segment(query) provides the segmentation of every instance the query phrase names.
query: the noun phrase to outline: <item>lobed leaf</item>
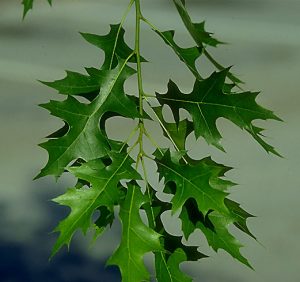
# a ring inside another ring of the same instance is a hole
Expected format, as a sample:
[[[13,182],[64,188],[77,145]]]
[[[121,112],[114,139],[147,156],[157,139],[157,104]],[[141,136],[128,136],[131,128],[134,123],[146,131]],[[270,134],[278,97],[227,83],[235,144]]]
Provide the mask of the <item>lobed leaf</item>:
[[[185,5],[185,1],[179,0],[173,0],[174,3],[183,21],[183,22],[193,38],[199,47],[202,47],[204,43],[205,44],[210,45],[216,47],[217,45],[223,43],[212,37],[212,33],[206,31],[205,28],[205,22],[197,23],[193,23],[186,9]]]
[[[244,264],[251,268],[251,266],[245,257],[241,254],[239,250],[242,246],[228,231],[228,225],[233,224],[242,231],[255,239],[253,235],[249,230],[246,223],[247,218],[252,217],[252,215],[243,210],[237,203],[226,198],[225,200],[225,204],[229,211],[229,214],[221,214],[212,210],[205,215],[199,210],[196,201],[191,198],[184,205],[179,217],[182,222],[182,230],[187,241],[189,237],[196,229],[200,229],[205,235],[210,246],[216,251],[219,249],[223,249]]]
[[[189,198],[194,198],[196,201],[199,209],[204,215],[211,210],[219,211],[222,214],[228,214],[228,210],[224,203],[224,199],[229,194],[216,188],[217,179],[227,170],[226,167],[219,165],[211,160],[210,158],[206,158],[199,161],[194,161],[194,165],[188,164],[180,164],[172,159],[170,151],[168,151],[162,156],[158,156],[155,160],[157,164],[160,179],[164,178],[164,184],[175,183],[176,187],[176,191],[174,196],[172,199],[172,209],[173,213],[179,210]],[[213,179],[214,186],[210,185]],[[169,192],[169,190],[165,188],[165,192]]]
[[[173,142],[176,147],[177,151],[185,151],[185,147],[186,139],[189,134],[193,132],[193,123],[186,119],[182,120],[177,123],[172,123],[166,122],[163,116],[162,110],[162,106],[157,106],[159,107],[152,107],[152,110],[156,113],[156,117],[157,117],[160,123],[163,130],[164,135]]]
[[[151,203],[151,213],[150,217],[153,217],[155,224],[155,230],[162,235],[161,239],[161,243],[163,247],[163,251],[155,252],[155,261],[156,277],[158,282],[192,281],[191,278],[181,271],[180,266],[181,262],[192,261],[196,261],[203,258],[206,258],[207,256],[198,251],[196,246],[187,246],[182,243],[182,236],[175,236],[167,232],[164,227],[161,217],[163,213],[171,208],[169,203],[160,201],[156,196],[153,188],[149,187],[152,192]]]
[[[199,47],[203,47],[205,45],[207,45],[215,47],[220,44],[224,43],[212,37],[212,33],[205,31],[205,22],[197,23],[193,23],[186,9],[184,0],[172,0],[186,28],[196,43]],[[203,51],[204,54],[215,67],[220,71],[226,69],[226,68],[219,63],[210,55],[208,51],[204,47]],[[243,83],[240,79],[232,73],[228,72],[227,74],[228,78],[236,84]]]
[[[156,161],[160,178],[164,178],[165,187],[164,192],[174,194],[172,201],[172,211],[174,212],[181,208],[180,218],[182,222],[182,230],[186,239],[197,229],[200,229],[205,235],[210,246],[216,251],[221,248],[246,265],[251,267],[246,258],[241,254],[239,250],[242,246],[228,231],[228,226],[233,223],[242,231],[253,237],[246,224],[246,219],[252,215],[241,209],[237,203],[225,198],[229,194],[224,192],[235,183],[220,178],[231,168],[213,162],[210,158],[206,158],[199,161],[189,159],[189,164],[183,165],[175,162],[176,158],[172,158],[169,151],[166,151],[165,155],[157,158]]]
[[[94,238],[92,239],[96,240],[105,230],[108,225],[110,226],[112,225],[115,218],[114,215],[114,210],[112,209],[110,209],[105,206],[101,206],[96,209],[101,213],[97,219],[94,224],[95,231]]]
[[[196,138],[204,137],[207,142],[222,150],[224,150],[220,143],[221,135],[216,126],[216,120],[221,117],[226,118],[241,128],[249,132],[258,143],[268,152],[278,154],[275,149],[261,138],[261,129],[253,125],[253,121],[257,119],[265,120],[268,119],[281,120],[272,112],[258,105],[255,100],[258,94],[253,92],[231,93],[225,93],[224,89],[228,90],[228,86],[225,82],[228,70],[224,70],[219,72],[215,72],[209,77],[201,81],[196,80],[191,94],[183,94],[174,82],[170,81],[168,85],[168,92],[165,94],[157,94],[157,98],[161,105],[168,105],[172,111],[177,125],[180,119],[179,114],[180,107],[187,110],[192,117],[194,125],[195,134]]]
[[[175,31],[173,30],[166,31],[162,32],[158,30],[154,30],[164,41],[164,42],[172,48],[181,61],[185,63],[185,64],[197,79],[201,79],[201,77],[195,65],[196,60],[201,56],[202,52],[202,47],[181,48],[175,43],[174,38]]]
[[[128,186],[127,194],[124,202],[120,204],[120,218],[122,222],[122,237],[121,242],[118,248],[111,257],[107,263],[111,265],[117,265],[120,269],[122,276],[122,282],[132,282],[149,281],[149,274],[143,262],[143,257],[146,253],[158,251],[162,249],[160,242],[160,234],[151,229],[142,222],[139,212],[141,206],[147,201],[145,197],[142,193],[139,186],[134,183],[130,183]]]
[[[129,154],[109,151],[108,155],[112,163],[108,166],[100,159],[96,159],[88,162],[78,167],[70,167],[68,170],[78,178],[88,182],[92,186],[88,188],[83,187],[78,189],[74,188],[70,188],[66,193],[53,200],[61,205],[69,206],[71,211],[67,218],[60,222],[55,231],[60,233],[52,252],[52,256],[64,245],[69,246],[71,238],[76,230],[81,229],[85,234],[88,229],[94,225],[91,221],[91,218],[94,212],[99,208],[103,213],[103,206],[110,210],[111,210],[114,205],[119,202],[122,197],[122,192],[117,186],[120,180],[127,179],[141,179],[140,175],[131,167],[133,160],[127,155]],[[106,227],[106,225],[111,224],[111,220],[101,220],[101,228]],[[99,223],[99,219],[95,224]]]
[[[234,219],[234,225],[243,232],[250,236],[251,237],[256,240],[256,238],[250,231],[248,227],[246,222],[248,218],[254,217],[253,215],[247,212],[243,209],[241,208],[239,204],[234,201],[229,199],[225,199],[225,204],[230,211],[232,216]]]
[[[101,49],[105,52],[105,59],[103,64],[101,68],[104,69],[110,69],[116,66],[117,62],[118,62],[118,58],[124,59],[124,60],[130,57],[129,62],[136,63],[136,56],[131,56],[134,52],[125,42],[124,37],[125,31],[119,23],[114,25],[110,25],[110,32],[106,35],[102,36],[94,34],[86,33],[81,33],[84,39],[91,44]],[[147,60],[141,56],[141,62],[146,62]]]
[[[68,97],[63,101],[54,101],[41,105],[64,122],[64,126],[48,136],[48,141],[41,144],[49,153],[49,160],[36,178],[48,175],[60,176],[65,170],[73,174],[78,180],[74,188],[68,189],[66,193],[53,200],[70,208],[70,214],[54,229],[59,235],[52,252],[52,256],[64,245],[69,245],[75,231],[79,229],[85,234],[89,228],[95,229],[95,240],[114,220],[114,206],[120,205],[119,215],[122,225],[122,236],[120,244],[107,263],[119,266],[124,282],[150,281],[150,276],[143,262],[144,255],[149,252],[154,252],[156,277],[159,282],[189,282],[193,280],[180,269],[181,262],[195,261],[207,256],[198,251],[197,246],[187,246],[183,241],[183,237],[174,235],[167,232],[161,219],[163,213],[170,210],[174,213],[180,209],[181,230],[186,240],[197,229],[201,230],[211,247],[216,251],[223,249],[245,265],[251,267],[248,261],[240,252],[241,244],[228,230],[230,225],[234,225],[243,232],[254,238],[247,225],[247,219],[253,216],[241,208],[239,204],[227,198],[229,188],[236,184],[223,178],[225,174],[230,168],[212,161],[209,157],[199,160],[194,160],[188,156],[185,147],[187,137],[194,131],[196,138],[202,137],[209,143],[223,150],[220,141],[222,137],[216,125],[217,118],[225,118],[250,133],[266,151],[278,154],[273,147],[262,139],[262,129],[253,124],[253,120],[280,119],[271,112],[256,103],[257,93],[248,92],[234,93],[233,88],[241,81],[216,61],[206,49],[209,45],[214,47],[222,43],[213,37],[211,33],[206,31],[205,22],[193,23],[185,7],[185,0],[173,0],[185,26],[197,45],[190,48],[181,48],[174,39],[175,30],[160,31],[144,18],[140,10],[140,3],[136,2],[137,25],[142,21],[148,23],[189,69],[196,79],[192,92],[188,94],[182,93],[174,82],[169,81],[167,94],[155,93],[160,106],[152,108],[163,130],[164,134],[172,143],[177,152],[172,152],[168,149],[158,149],[154,154],[160,181],[164,179],[164,192],[174,195],[170,202],[162,202],[157,198],[155,190],[148,184],[146,170],[143,175],[146,186],[145,194],[135,180],[143,180],[137,170],[146,155],[143,150],[143,135],[147,135],[154,145],[156,142],[144,128],[144,120],[150,118],[142,108],[144,95],[140,62],[147,62],[140,54],[140,27],[136,26],[135,50],[128,46],[124,39],[125,31],[121,26],[135,0],[131,0],[120,24],[110,25],[110,33],[103,35],[80,33],[86,41],[104,51],[104,61],[100,69],[94,68],[86,68],[86,74],[68,71],[64,78],[53,82],[42,82]],[[139,120],[139,130],[138,139],[128,152],[127,144],[131,142],[130,137],[124,143],[110,140],[106,134],[105,123],[107,119],[118,115],[127,118],[135,118]],[[196,67],[196,61],[203,53],[220,72],[215,72],[209,77],[203,80]],[[128,63],[137,63],[139,98],[127,95],[124,90],[124,85],[127,79],[136,72]],[[162,111],[165,105],[170,107],[176,123],[166,122]],[[134,160],[129,156],[136,145],[140,145],[136,162],[136,170],[133,167]],[[24,16],[33,7],[33,0],[23,0]],[[180,109],[187,109],[193,121],[180,119]],[[145,211],[148,218],[148,225],[143,223],[140,213],[141,209]],[[100,213],[97,219],[92,221],[96,211]],[[129,180],[125,188],[121,182],[125,180]],[[227,77],[235,83],[231,84],[226,82]]]
[[[80,158],[86,161],[105,156],[110,147],[105,134],[100,129],[99,125],[101,117],[108,112],[113,112],[126,117],[134,118],[139,116],[136,104],[124,92],[123,86],[126,79],[136,72],[133,69],[127,66],[125,61],[120,59],[119,63],[114,70],[99,70],[93,69],[92,77],[94,81],[98,81],[99,94],[91,103],[87,104],[78,101],[74,97],[70,96],[64,101],[51,101],[41,106],[49,110],[51,114],[64,120],[68,125],[68,132],[62,137],[55,139],[51,139],[39,145],[48,151],[49,155],[49,159],[46,165],[37,176],[37,178],[47,175],[52,175],[59,177],[63,172],[66,166],[72,161]],[[83,81],[79,91],[74,90],[72,80],[69,85],[73,92],[67,91],[69,95],[81,94],[82,88],[86,85]],[[66,84],[62,87],[59,81],[51,86],[62,92],[67,89]]]

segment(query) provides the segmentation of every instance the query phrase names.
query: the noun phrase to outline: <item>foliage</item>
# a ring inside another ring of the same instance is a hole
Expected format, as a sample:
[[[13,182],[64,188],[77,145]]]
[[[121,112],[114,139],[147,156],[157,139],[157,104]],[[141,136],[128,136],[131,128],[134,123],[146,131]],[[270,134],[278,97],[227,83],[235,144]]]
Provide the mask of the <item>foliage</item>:
[[[197,246],[188,246],[186,242],[191,234],[197,229],[203,232],[209,245],[216,251],[221,248],[245,265],[252,267],[240,251],[241,244],[229,231],[229,226],[233,225],[243,232],[254,238],[247,226],[247,219],[253,216],[241,208],[239,204],[229,199],[229,188],[235,184],[225,178],[225,173],[231,169],[214,161],[209,157],[199,160],[192,159],[185,147],[186,139],[192,133],[197,139],[202,137],[210,144],[222,150],[221,135],[216,125],[217,118],[223,117],[245,130],[268,152],[278,154],[273,147],[265,142],[262,137],[262,129],[253,124],[254,120],[280,119],[275,115],[255,102],[258,92],[241,91],[241,81],[227,68],[218,63],[208,52],[208,47],[215,47],[222,43],[206,31],[204,22],[194,23],[188,14],[184,0],[172,0],[187,30],[195,42],[195,46],[188,48],[182,48],[174,41],[175,30],[162,31],[143,16],[140,5],[140,0],[131,0],[120,23],[111,25],[109,34],[101,35],[82,33],[83,38],[89,43],[104,51],[104,62],[100,68],[86,68],[86,74],[67,71],[65,78],[52,82],[42,82],[67,97],[62,101],[51,101],[41,106],[49,111],[54,116],[64,121],[65,126],[49,136],[47,141],[40,145],[48,151],[49,160],[36,178],[52,174],[58,179],[64,172],[73,174],[78,180],[77,184],[53,201],[71,208],[70,214],[54,230],[60,233],[53,249],[52,256],[64,245],[69,245],[75,231],[80,228],[85,234],[88,229],[94,229],[97,237],[113,224],[115,211],[119,206],[119,217],[122,224],[122,238],[119,246],[107,263],[119,266],[124,281],[148,281],[150,277],[143,261],[143,256],[149,252],[154,252],[156,277],[157,281],[193,281],[179,267],[182,262],[198,260],[207,256],[198,251]],[[172,50],[191,72],[195,79],[191,92],[187,94],[181,92],[176,83],[170,80],[166,94],[146,94],[143,88],[142,63],[148,61],[140,53],[140,22],[146,23]],[[117,116],[135,121],[135,129],[121,141],[112,140],[106,131],[106,121]],[[157,187],[152,187],[148,181],[148,168],[145,163],[145,159],[149,159],[151,164],[156,167],[159,178],[164,187],[163,192],[171,195],[170,203],[157,197]],[[169,233],[165,230],[161,215],[169,210],[174,215],[177,211],[182,224],[182,238]],[[136,16],[135,43],[133,49],[125,42],[123,24],[132,6],[135,6]],[[155,140],[145,123],[148,118],[160,124],[165,137],[169,140],[169,148],[161,148]],[[217,69],[207,79],[201,75],[196,66],[196,61],[201,56],[206,56]],[[124,82],[133,75],[137,76],[138,95],[130,95],[124,92]],[[145,154],[143,141],[146,136],[153,145],[154,154]],[[165,106],[170,108],[175,122],[167,122],[164,112]],[[24,8],[24,15],[32,8],[33,0],[23,0]],[[181,119],[180,109],[184,109],[190,114],[190,119]],[[141,210],[147,214],[147,225],[141,219]],[[93,222],[93,216],[97,210],[100,214]]]

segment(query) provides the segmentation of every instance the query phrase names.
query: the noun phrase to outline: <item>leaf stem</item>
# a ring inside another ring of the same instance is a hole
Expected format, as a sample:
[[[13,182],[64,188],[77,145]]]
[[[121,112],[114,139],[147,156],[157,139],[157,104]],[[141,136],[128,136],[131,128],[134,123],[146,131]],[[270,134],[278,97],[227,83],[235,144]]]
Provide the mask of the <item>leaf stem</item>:
[[[133,137],[134,135],[137,131],[139,127],[138,128],[138,124],[131,132],[128,137],[123,143],[122,147],[120,148],[119,153],[121,153],[124,148]]]
[[[180,151],[180,150],[173,139],[169,132],[166,128],[163,123],[160,119],[158,115],[156,113],[152,108],[147,98],[147,96],[144,96],[144,97],[148,103],[154,114],[157,120],[167,135],[169,140],[170,140],[174,147],[179,153]],[[188,162],[184,157],[184,155],[182,158],[185,163],[188,164]]]
[[[162,38],[167,42],[168,42],[168,45],[172,46],[172,44],[168,39],[166,36],[164,36],[163,32],[162,32],[152,23],[147,19],[143,17],[142,20],[148,25]],[[186,65],[188,68],[190,70],[197,80],[201,80],[203,79],[199,72],[194,70],[188,65]],[[177,48],[171,47],[179,58],[181,58],[181,57],[180,53],[175,49]]]
[[[163,155],[163,153],[161,149],[158,144],[153,137],[149,134],[147,130],[145,130],[145,134],[146,136],[150,141],[153,145],[154,146],[158,149],[161,154]]]
[[[135,0],[136,21],[135,32],[135,50],[137,65],[137,74],[138,84],[139,106],[139,110],[140,114],[139,123],[139,127],[140,131],[138,139],[140,150],[139,148],[139,153],[137,159],[137,165],[144,154],[143,145],[144,125],[143,114],[144,116],[143,102],[144,90],[143,92],[142,71],[141,65],[140,50],[140,30],[141,20],[143,17],[141,11],[140,4],[140,0]]]
[[[140,39],[141,29],[140,31],[141,22],[144,18],[141,12],[140,0],[135,0],[136,15],[135,44],[135,50],[137,65],[138,90],[139,98],[139,109],[140,113],[139,124],[139,128],[140,130],[138,139],[139,145],[139,152],[137,158],[137,167],[140,161],[143,170],[144,178],[146,185],[146,192],[148,199],[148,205],[146,205],[146,209],[149,225],[150,228],[155,229],[155,219],[152,206],[152,195],[151,189],[149,185],[146,168],[144,160],[144,156],[147,156],[144,151],[143,146],[143,137],[145,133],[146,137],[148,135],[144,126],[144,117],[143,119],[144,113],[143,104],[144,94],[142,76],[142,71],[140,53]]]
[[[114,57],[117,44],[119,39],[119,35],[122,27],[132,6],[135,1],[136,0],[131,0],[124,13],[121,20],[117,33],[114,44],[112,56],[110,62],[109,70],[110,68],[111,70],[112,66]]]
[[[210,62],[219,70],[224,70],[225,68],[214,59],[206,49],[206,46],[197,37],[197,30],[195,30],[195,29],[190,16],[187,11],[184,2],[181,0],[172,0],[177,10],[180,17],[186,28],[186,29],[193,39],[198,46],[203,48],[203,53]],[[230,72],[228,72],[227,76],[238,88],[242,90],[242,89],[238,84],[243,82]]]
[[[155,223],[155,218],[152,206],[152,195],[151,190],[148,179],[147,172],[144,160],[142,157],[141,161],[144,178],[146,185],[146,191],[148,199],[148,206],[147,204],[145,208],[147,212],[148,211],[147,215],[149,226],[150,228],[155,229],[156,224]]]
[[[137,71],[138,83],[139,103],[139,107],[141,118],[140,116],[140,121],[143,121],[143,92],[142,71],[141,67],[140,48],[140,22],[143,17],[142,16],[140,8],[140,0],[135,0],[136,14],[136,27],[135,46],[135,51],[137,63]]]

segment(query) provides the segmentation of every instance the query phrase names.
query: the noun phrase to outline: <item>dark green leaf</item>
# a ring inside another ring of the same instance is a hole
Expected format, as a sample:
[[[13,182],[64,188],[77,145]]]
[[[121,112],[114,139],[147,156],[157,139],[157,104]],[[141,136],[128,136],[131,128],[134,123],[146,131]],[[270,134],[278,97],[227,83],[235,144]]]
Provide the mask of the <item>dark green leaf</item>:
[[[205,22],[197,23],[193,23],[185,7],[185,1],[179,0],[173,0],[174,3],[187,29],[199,47],[202,47],[204,43],[205,44],[213,46],[216,46],[221,43],[223,42],[221,42],[211,36],[211,33],[207,32],[204,27]]]
[[[253,215],[247,212],[241,208],[239,204],[229,199],[225,199],[225,204],[230,211],[234,220],[234,225],[242,231],[250,236],[255,239],[257,238],[250,232],[246,222],[248,218],[254,217]]]
[[[111,226],[115,218],[114,215],[114,210],[111,210],[109,209],[105,206],[101,206],[97,209],[100,213],[100,214],[98,218],[95,222],[94,225],[95,231],[94,240],[95,240],[101,235],[108,225]]]
[[[222,44],[222,42],[212,37],[212,33],[205,31],[205,22],[197,23],[193,23],[186,9],[185,5],[185,1],[181,0],[173,0],[173,1],[184,24],[191,36],[199,47],[203,47],[203,45],[208,45],[216,47],[218,44]],[[226,68],[223,66],[214,59],[205,48],[203,50],[204,54],[215,67],[220,71]],[[227,74],[228,78],[232,81],[237,84],[242,83],[242,81],[229,71]]]
[[[187,246],[182,243],[182,237],[172,235],[164,232],[162,240],[165,251],[163,252],[155,252],[155,259],[156,273],[158,281],[165,282],[173,282],[192,281],[192,279],[180,270],[180,264],[183,262],[192,261],[196,261],[203,258],[208,257],[198,251],[196,246]]]
[[[223,249],[226,251],[239,261],[251,268],[251,266],[246,258],[241,254],[239,249],[243,246],[234,236],[230,234],[228,230],[228,226],[233,222],[215,211],[209,214],[209,218],[215,228],[214,232],[211,229],[207,228],[200,222],[197,223],[197,228],[201,229],[204,234],[205,235],[210,246],[216,251],[219,249]]]
[[[191,115],[193,119],[196,139],[203,136],[207,142],[221,149],[223,149],[220,143],[221,136],[216,126],[216,120],[221,117],[226,118],[251,134],[267,152],[278,154],[273,147],[268,144],[260,137],[261,129],[253,125],[253,120],[259,119],[263,120],[270,119],[281,120],[270,111],[258,105],[255,100],[259,93],[246,92],[230,94],[224,93],[224,87],[228,88],[225,83],[225,79],[227,75],[228,70],[213,73],[209,78],[200,81],[196,80],[194,86],[193,91],[189,94],[183,94],[174,82],[170,81],[168,87],[168,91],[165,95],[157,94],[157,98],[162,105],[169,105],[173,113],[177,125],[180,119],[179,114],[180,108],[186,109]]]
[[[23,19],[24,19],[28,11],[33,8],[33,4],[34,0],[23,0],[22,3],[24,7],[23,14]],[[47,0],[50,5],[52,4],[52,0]]]
[[[201,79],[201,77],[199,73],[196,68],[195,63],[197,59],[201,56],[202,52],[202,47],[181,48],[175,43],[174,38],[175,31],[173,30],[161,32],[157,30],[155,30],[158,35],[165,41],[165,43],[171,47],[180,59],[180,60],[184,62],[189,69],[197,79]]]
[[[234,236],[229,233],[228,228],[229,224],[234,224],[240,229],[244,232],[251,236],[253,236],[248,229],[246,225],[246,218],[241,219],[236,217],[234,213],[235,208],[231,209],[232,205],[228,204],[228,208],[230,211],[230,215],[224,215],[214,211],[212,211],[205,216],[198,209],[197,205],[194,200],[189,199],[185,204],[182,209],[180,216],[179,216],[182,222],[182,229],[184,233],[186,240],[196,229],[200,229],[204,234],[210,246],[216,251],[219,249],[223,249],[244,264],[250,267],[251,266],[245,257],[241,254],[239,250],[242,246],[234,237]],[[243,229],[236,225],[236,223],[240,223],[241,221]],[[233,201],[225,199],[225,203],[230,203]],[[246,213],[244,210],[242,214]],[[237,207],[241,210],[243,209]]]
[[[178,248],[170,255],[168,259],[166,259],[162,252],[158,253],[155,254],[155,258],[156,276],[158,282],[191,282],[192,278],[188,276],[184,273],[181,271],[179,267],[182,262],[186,262],[187,258],[186,254],[182,249]]]

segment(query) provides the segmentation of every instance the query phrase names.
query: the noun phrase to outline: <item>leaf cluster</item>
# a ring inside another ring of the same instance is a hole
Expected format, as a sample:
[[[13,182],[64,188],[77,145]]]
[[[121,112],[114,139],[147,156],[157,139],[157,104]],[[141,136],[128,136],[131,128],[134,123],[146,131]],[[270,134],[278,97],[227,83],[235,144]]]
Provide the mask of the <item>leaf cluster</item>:
[[[192,281],[191,277],[181,271],[180,264],[186,261],[195,261],[206,257],[197,247],[188,245],[189,236],[196,230],[201,230],[213,250],[223,249],[240,262],[250,267],[250,262],[239,252],[242,245],[229,231],[229,227],[233,226],[255,239],[247,226],[247,219],[252,216],[229,198],[229,190],[234,184],[224,176],[231,168],[214,161],[209,157],[197,160],[191,158],[185,146],[186,139],[191,134],[222,150],[221,135],[216,124],[217,118],[225,118],[247,132],[268,152],[279,154],[263,138],[261,129],[253,124],[254,120],[280,119],[271,112],[256,103],[257,92],[243,91],[240,86],[241,81],[228,69],[219,64],[208,52],[209,47],[215,47],[222,43],[206,31],[204,22],[195,23],[191,20],[183,0],[172,0],[183,22],[195,43],[191,48],[182,48],[175,42],[175,30],[162,31],[143,16],[139,0],[131,0],[121,22],[110,26],[110,31],[106,36],[86,33],[81,34],[86,41],[104,52],[104,62],[100,68],[87,67],[84,74],[68,71],[63,79],[43,83],[53,88],[66,97],[63,101],[51,101],[40,106],[46,109],[54,116],[64,121],[64,126],[47,137],[41,147],[47,150],[49,155],[48,162],[36,178],[51,175],[59,178],[64,172],[73,174],[78,180],[77,184],[53,201],[70,208],[70,213],[55,229],[59,234],[52,255],[65,245],[69,245],[75,231],[79,229],[85,233],[92,228],[98,237],[113,224],[117,207],[122,227],[122,237],[118,248],[108,260],[108,264],[117,265],[121,272],[123,281],[137,282],[150,280],[150,275],[143,261],[144,254],[154,252],[156,277],[157,281]],[[190,93],[182,93],[176,82],[169,80],[167,93],[144,94],[141,69],[147,61],[140,53],[140,23],[148,25],[170,48],[191,72],[195,80]],[[106,121],[117,116],[135,121],[135,129],[122,140],[112,140],[107,133]],[[125,41],[123,23],[134,3],[136,10],[136,24],[135,45],[131,48]],[[163,192],[171,195],[171,201],[159,199],[157,187],[152,187],[148,181],[146,159],[150,159],[150,163],[157,168],[159,180],[163,186]],[[182,236],[176,236],[167,232],[161,219],[163,214],[169,211],[180,216]],[[169,140],[169,148],[160,148],[145,123],[146,118],[159,124],[165,137]],[[217,69],[208,77],[204,78],[198,70],[196,62],[200,56],[206,56]],[[138,82],[138,93],[125,93],[124,84],[128,78],[135,75]],[[144,152],[143,144],[144,137],[148,138],[153,145],[155,152],[150,156]],[[167,122],[164,110],[166,106],[170,108],[175,122]],[[24,0],[24,15],[32,6],[33,0]],[[183,119],[180,112],[184,108],[191,118]],[[142,219],[141,212],[145,212],[147,216],[147,225]],[[100,213],[96,220],[92,220],[95,211]]]

